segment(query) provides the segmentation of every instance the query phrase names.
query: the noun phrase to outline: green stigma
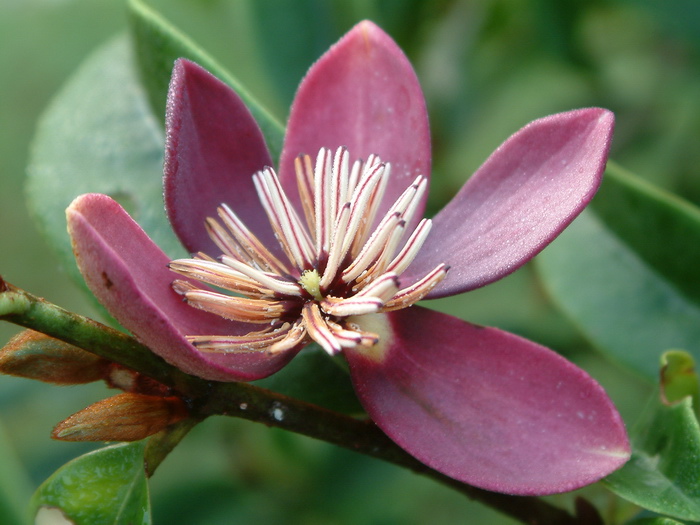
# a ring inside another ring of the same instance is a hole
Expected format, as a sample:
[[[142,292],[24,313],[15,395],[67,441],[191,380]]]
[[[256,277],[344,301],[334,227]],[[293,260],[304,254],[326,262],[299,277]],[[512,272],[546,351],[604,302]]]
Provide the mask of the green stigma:
[[[301,277],[298,282],[311,296],[315,299],[319,301],[323,299],[320,289],[320,283],[321,277],[317,271],[318,270],[312,269],[314,270],[306,270],[302,273]]]

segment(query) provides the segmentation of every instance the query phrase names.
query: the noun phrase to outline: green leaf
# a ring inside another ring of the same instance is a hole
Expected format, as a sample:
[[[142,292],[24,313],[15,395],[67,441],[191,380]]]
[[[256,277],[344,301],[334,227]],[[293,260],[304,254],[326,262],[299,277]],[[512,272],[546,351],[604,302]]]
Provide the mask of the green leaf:
[[[578,326],[593,344],[616,360],[654,381],[658,378],[658,359],[663,351],[672,348],[684,348],[696,359],[700,359],[700,299],[696,296],[694,280],[698,278],[696,251],[700,248],[700,212],[689,204],[640,182],[616,168],[610,168],[606,174],[603,186],[594,200],[595,206],[582,214],[538,258],[538,265],[544,284],[551,296]]]
[[[279,158],[283,139],[284,127],[246,91],[236,78],[179,30],[164,19],[155,11],[139,0],[130,0],[128,4],[130,17],[141,74],[155,113],[160,118],[165,115],[167,92],[174,61],[182,56],[197,63],[233,88],[244,101],[262,130],[273,158]]]
[[[31,500],[31,515],[36,518],[36,523],[41,523],[40,518],[47,520],[52,517],[63,517],[65,521],[56,521],[56,523],[73,523],[77,525],[137,524],[146,525],[151,523],[149,496],[148,487],[144,471],[143,455],[145,442],[113,445],[87,454],[73,460],[62,467],[41,485]],[[50,520],[44,523],[55,523]]]
[[[25,509],[24,504],[31,494],[30,483],[29,479],[12,447],[3,425],[0,425],[0,465],[3,465],[0,469],[0,522],[4,525],[20,525],[25,523]]]
[[[674,195],[657,188],[613,164],[608,167],[602,189],[592,203],[593,208],[609,229],[636,253],[645,263],[695,304],[700,306],[700,273],[697,262],[700,258],[700,209]]]
[[[683,523],[670,518],[662,517],[651,517],[638,519],[626,523],[626,525],[683,525]]]
[[[96,192],[107,194],[118,200],[159,246],[172,256],[181,256],[185,253],[174,235],[163,210],[162,193],[162,171],[164,136],[161,127],[152,115],[144,91],[139,84],[128,39],[122,36],[100,48],[83,64],[55,98],[42,117],[35,136],[28,172],[28,201],[34,216],[65,264],[82,283],[82,279],[78,274],[66,228],[65,209],[76,196],[83,193]]]
[[[296,0],[292,2],[280,2],[276,0],[254,0],[250,2],[251,20],[255,28],[254,34],[259,35],[259,47],[265,65],[276,89],[286,103],[291,103],[299,83],[309,68],[337,39],[338,35],[342,33],[336,25],[340,16],[339,9],[330,2],[320,2],[313,0]],[[305,27],[304,31],[294,31],[294,46],[288,43],[290,32],[293,27]],[[347,17],[348,22],[353,18]]]
[[[632,441],[633,448],[631,460],[622,468],[606,478],[604,482],[614,493],[647,509],[681,519],[700,520],[700,427],[693,411],[691,397],[686,397],[683,401],[670,406],[662,403],[657,392],[641,422],[634,429]]]

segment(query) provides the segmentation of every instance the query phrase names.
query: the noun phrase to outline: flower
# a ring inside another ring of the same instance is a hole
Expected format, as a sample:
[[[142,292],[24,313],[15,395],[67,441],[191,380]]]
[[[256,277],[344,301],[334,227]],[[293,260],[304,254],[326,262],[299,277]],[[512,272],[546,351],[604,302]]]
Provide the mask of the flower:
[[[210,380],[243,381],[265,377],[281,369],[311,339],[330,353],[345,356],[358,397],[371,418],[395,442],[424,463],[456,479],[485,489],[516,494],[543,494],[571,490],[598,480],[629,459],[629,446],[623,422],[602,388],[586,373],[547,348],[497,329],[479,326],[412,304],[421,297],[442,297],[475,289],[511,273],[538,253],[569,224],[595,194],[606,163],[614,119],[608,110],[589,108],[553,115],[530,123],[499,147],[432,222],[421,219],[430,169],[429,127],[423,94],[410,63],[389,36],[369,21],[357,25],[312,66],[299,88],[292,107],[277,175],[260,129],[236,93],[200,67],[183,59],[176,62],[169,92],[164,186],[166,209],[173,229],[195,258],[171,261],[115,201],[103,194],[78,196],[66,213],[77,262],[90,288],[117,320],[157,354],[184,371]],[[235,295],[219,293],[202,282],[236,291]]]

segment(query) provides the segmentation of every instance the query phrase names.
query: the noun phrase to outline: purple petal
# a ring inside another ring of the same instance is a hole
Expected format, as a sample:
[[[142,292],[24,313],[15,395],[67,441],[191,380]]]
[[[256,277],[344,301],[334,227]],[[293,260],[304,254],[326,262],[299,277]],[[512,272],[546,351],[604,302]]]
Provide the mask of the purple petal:
[[[171,288],[172,281],[179,277],[168,269],[169,259],[115,201],[103,194],[88,194],[76,198],[67,210],[68,225],[78,266],[92,292],[114,317],[143,343],[170,363],[188,373],[212,380],[231,381],[260,379],[278,371],[292,358],[295,352],[273,356],[264,353],[226,354],[201,353],[185,339],[183,335],[214,335],[241,334],[249,331],[250,325],[231,322],[186,305]]]
[[[443,261],[452,267],[445,279],[428,297],[442,297],[477,288],[501,278],[517,269],[543,249],[580,213],[596,192],[604,172],[614,124],[614,115],[605,109],[589,108],[549,116],[532,122],[512,136],[493,153],[452,200],[433,220],[433,229],[416,259],[403,276],[406,283],[416,280]]]
[[[384,211],[418,175],[430,176],[430,133],[425,101],[417,78],[407,58],[391,38],[372,22],[364,21],[354,27],[313,65],[301,83],[292,106],[280,166],[280,174],[286,189],[294,188],[294,159],[303,152],[314,157],[321,147],[334,149],[346,145],[353,159],[366,158],[373,153],[392,165],[392,179],[384,200]]]
[[[246,106],[232,89],[199,66],[184,59],[180,59],[175,63],[168,96],[166,123],[167,136],[165,153],[164,186],[165,204],[169,219],[181,241],[190,252],[203,251],[215,257],[220,251],[209,238],[204,225],[206,217],[215,217],[217,207],[222,203],[228,204],[252,231],[273,247],[277,245],[254,188],[251,175],[272,163],[261,131]]]
[[[450,316],[416,306],[372,319],[372,326],[362,326],[380,334],[385,340],[372,350],[345,350],[354,385],[362,404],[379,427],[404,449],[426,464],[456,479],[488,490],[523,495],[547,494],[572,490],[596,481],[622,465],[629,457],[630,450],[623,422],[602,388],[582,370],[550,350],[509,333],[470,324]]]

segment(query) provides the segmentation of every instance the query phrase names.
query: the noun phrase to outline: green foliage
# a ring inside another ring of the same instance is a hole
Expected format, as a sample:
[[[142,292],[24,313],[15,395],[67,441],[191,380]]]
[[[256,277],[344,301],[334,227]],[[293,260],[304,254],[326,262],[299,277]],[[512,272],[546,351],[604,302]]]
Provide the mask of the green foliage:
[[[627,523],[626,525],[684,525],[680,522],[670,518],[660,517],[654,517],[652,518],[643,518],[634,520]]]
[[[605,181],[594,201],[592,209],[585,212],[538,258],[539,265],[545,286],[551,295],[594,345],[621,363],[655,381],[658,376],[658,359],[662,351],[671,348],[683,348],[700,360],[700,298],[695,290],[698,277],[696,251],[700,245],[700,211],[692,205],[640,181],[613,166],[606,171]]]
[[[33,497],[31,503],[31,517],[43,516],[48,522],[48,516],[62,516],[76,525],[112,525],[123,524],[146,525],[151,524],[149,496],[143,462],[144,441],[138,443],[113,445],[77,458],[63,466],[41,485]]]
[[[0,464],[3,468],[0,468],[0,523],[7,525],[19,525],[24,523],[25,507],[24,503],[30,495],[30,486],[28,477],[8,437],[3,425],[0,425]]]

